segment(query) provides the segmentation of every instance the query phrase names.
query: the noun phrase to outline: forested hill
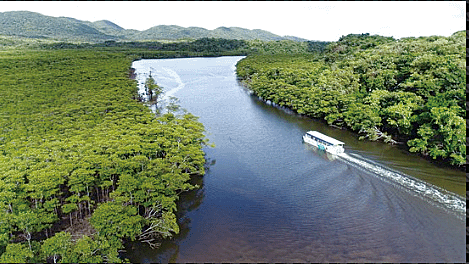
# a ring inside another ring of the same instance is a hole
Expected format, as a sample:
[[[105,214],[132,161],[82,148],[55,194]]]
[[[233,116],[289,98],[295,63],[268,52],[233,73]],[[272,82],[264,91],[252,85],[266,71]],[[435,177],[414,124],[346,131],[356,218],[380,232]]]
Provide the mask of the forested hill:
[[[431,36],[427,37],[396,39],[366,34],[351,34],[329,44],[321,54],[277,55],[263,55],[249,56],[238,63],[237,74],[258,96],[282,106],[286,106],[302,114],[324,120],[331,125],[356,131],[363,138],[374,140],[382,139],[387,142],[402,143],[411,152],[415,152],[453,165],[464,166],[466,162],[465,89],[466,83],[466,49],[465,31],[459,31],[448,37]]]
[[[38,13],[23,11],[8,12],[0,13],[0,35],[26,37],[31,38],[68,40],[83,41],[103,41],[109,39],[117,39],[117,37],[110,35],[108,35],[93,27],[81,21],[75,19],[62,17],[58,18],[55,17],[45,16]]]
[[[83,21],[72,18],[47,16],[37,13],[26,11],[14,11],[0,13],[0,35],[53,39],[63,41],[75,41],[98,42],[106,40],[169,40],[184,39],[217,38],[247,40],[257,39],[266,41],[279,40],[307,41],[304,39],[292,36],[279,36],[270,32],[258,29],[251,30],[237,27],[220,27],[213,30],[197,27],[188,27],[188,28],[172,25],[163,25],[155,26],[143,31],[128,29],[124,29],[112,22],[104,20],[95,22]]]

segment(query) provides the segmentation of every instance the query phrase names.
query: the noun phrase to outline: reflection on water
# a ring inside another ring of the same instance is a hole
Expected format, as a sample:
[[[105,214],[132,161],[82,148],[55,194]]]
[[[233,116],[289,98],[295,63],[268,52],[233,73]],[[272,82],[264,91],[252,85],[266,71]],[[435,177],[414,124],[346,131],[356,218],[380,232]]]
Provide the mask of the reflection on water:
[[[325,151],[326,150],[321,150],[316,147],[309,144],[305,143],[305,148],[309,150],[314,152],[315,153],[319,156],[327,160],[332,161],[338,158],[338,156]]]
[[[195,179],[202,188],[182,195],[179,206],[181,233],[163,244],[159,250],[153,250],[145,245],[135,244],[128,251],[131,262],[418,262],[463,262],[465,258],[464,220],[450,210],[435,205],[417,193],[385,180],[372,170],[337,159],[302,142],[302,136],[306,131],[315,130],[344,142],[346,154],[359,154],[368,165],[376,163],[463,195],[465,189],[464,172],[439,168],[398,148],[377,142],[360,142],[353,133],[329,127],[321,123],[266,104],[237,84],[233,66],[242,57],[223,57],[162,60],[147,60],[135,62],[133,66],[140,73],[153,67],[157,82],[180,100],[182,107],[200,118],[207,130],[207,136],[217,147],[205,149],[207,158],[215,160],[203,178]]]

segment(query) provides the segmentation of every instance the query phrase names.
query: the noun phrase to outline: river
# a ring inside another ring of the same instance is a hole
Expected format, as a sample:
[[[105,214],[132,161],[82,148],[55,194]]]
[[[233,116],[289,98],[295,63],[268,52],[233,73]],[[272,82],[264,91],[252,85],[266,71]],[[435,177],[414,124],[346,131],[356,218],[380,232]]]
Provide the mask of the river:
[[[206,129],[206,135],[215,146],[204,148],[210,165],[204,177],[193,179],[203,188],[182,195],[178,206],[181,232],[171,240],[163,242],[158,250],[135,242],[127,246],[127,256],[133,262],[395,262],[465,262],[466,252],[465,221],[465,174],[461,171],[438,167],[415,155],[393,146],[378,142],[358,141],[356,134],[330,127],[314,120],[268,104],[252,95],[238,83],[235,74],[235,65],[242,57],[235,57],[140,60],[133,63],[142,90],[144,81],[150,72],[165,92],[162,101],[174,96],[178,98],[181,106],[200,118]],[[309,130],[315,130],[344,142],[346,154],[341,157],[328,155],[302,142],[302,135]]]

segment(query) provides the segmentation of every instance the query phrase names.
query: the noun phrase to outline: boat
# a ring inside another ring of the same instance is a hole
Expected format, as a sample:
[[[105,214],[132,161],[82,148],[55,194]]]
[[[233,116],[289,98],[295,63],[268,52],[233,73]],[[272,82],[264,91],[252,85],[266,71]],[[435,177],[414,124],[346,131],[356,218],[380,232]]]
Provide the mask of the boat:
[[[310,144],[304,144],[306,149],[310,151],[315,153],[318,156],[328,161],[333,161],[337,159],[338,157],[338,155],[332,154],[323,150],[320,150],[316,147]]]
[[[308,131],[303,137],[303,141],[316,147],[320,150],[323,150],[329,153],[334,154],[339,154],[344,152],[344,143],[340,141],[328,136],[316,131]]]

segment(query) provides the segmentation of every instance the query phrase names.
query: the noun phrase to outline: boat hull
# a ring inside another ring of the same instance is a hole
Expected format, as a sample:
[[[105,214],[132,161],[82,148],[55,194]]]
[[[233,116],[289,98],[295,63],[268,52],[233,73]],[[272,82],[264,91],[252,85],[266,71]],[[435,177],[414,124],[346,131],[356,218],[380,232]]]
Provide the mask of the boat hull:
[[[316,147],[320,150],[323,150],[329,153],[334,154],[336,155],[344,152],[344,148],[340,146],[327,146],[316,141],[306,136],[303,136],[303,140],[304,142]]]

